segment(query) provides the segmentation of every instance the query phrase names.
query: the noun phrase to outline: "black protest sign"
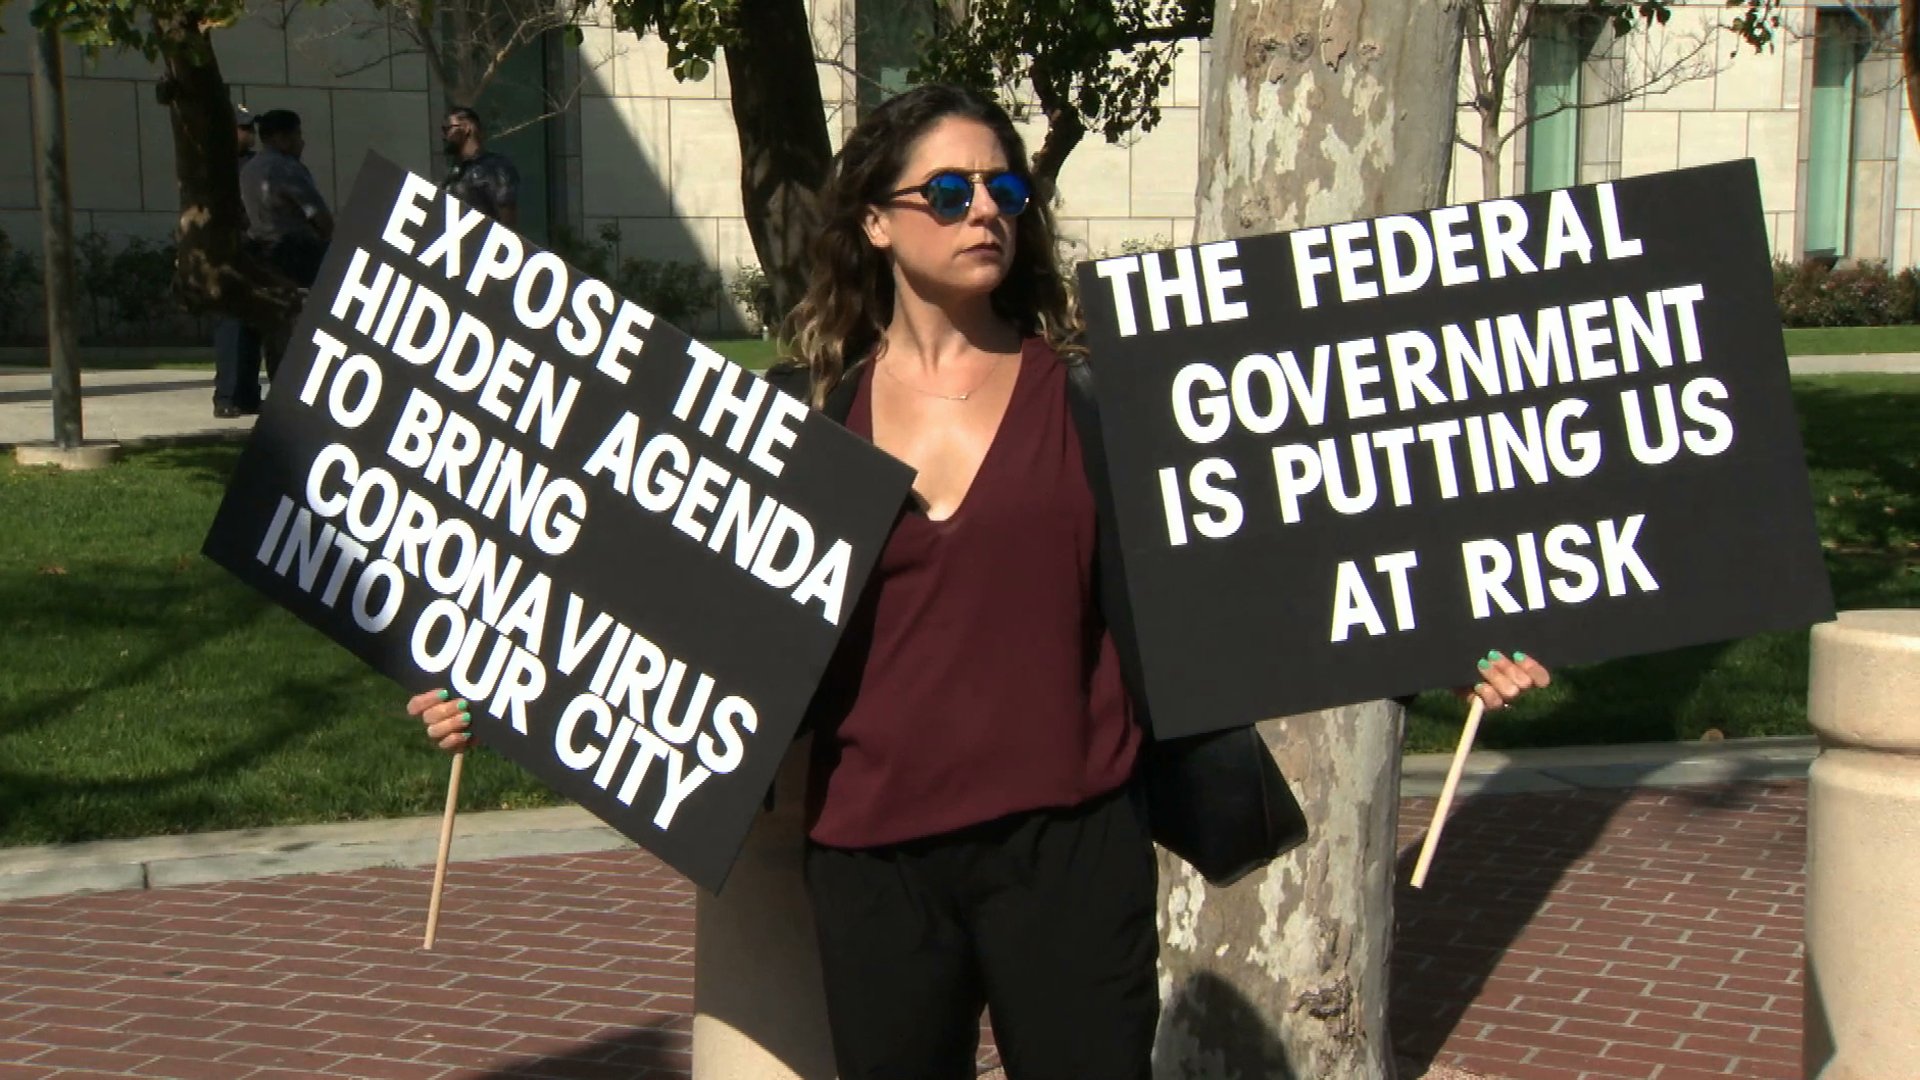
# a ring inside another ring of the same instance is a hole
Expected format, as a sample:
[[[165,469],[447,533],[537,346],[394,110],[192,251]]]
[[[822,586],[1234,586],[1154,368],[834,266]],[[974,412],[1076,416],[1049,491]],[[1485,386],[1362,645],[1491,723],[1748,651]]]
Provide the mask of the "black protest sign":
[[[908,490],[910,470],[571,266],[376,155],[367,158],[273,388],[206,542],[206,554],[413,692],[441,685],[470,700],[480,744],[505,754],[708,889],[721,885]]]
[[[1523,649],[1559,666],[1805,625],[1832,617],[1772,289],[1755,167],[1739,162],[1599,185],[1084,264],[1079,270],[1149,707],[1161,736],[1202,731],[1354,701],[1464,683],[1488,649]]]

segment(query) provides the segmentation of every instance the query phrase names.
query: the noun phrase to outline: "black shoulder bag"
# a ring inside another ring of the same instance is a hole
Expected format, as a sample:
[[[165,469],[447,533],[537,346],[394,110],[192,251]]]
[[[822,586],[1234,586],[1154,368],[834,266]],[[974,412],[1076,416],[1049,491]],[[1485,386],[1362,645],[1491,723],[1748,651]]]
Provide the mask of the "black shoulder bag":
[[[1140,690],[1138,655],[1127,596],[1091,371],[1084,361],[1067,363],[1069,402],[1100,519],[1095,567],[1096,594],[1119,653],[1137,713],[1147,734],[1138,775],[1147,801],[1150,829],[1154,841],[1184,860],[1214,886],[1231,884],[1308,839],[1306,817],[1260,734],[1253,726],[1156,741]]]

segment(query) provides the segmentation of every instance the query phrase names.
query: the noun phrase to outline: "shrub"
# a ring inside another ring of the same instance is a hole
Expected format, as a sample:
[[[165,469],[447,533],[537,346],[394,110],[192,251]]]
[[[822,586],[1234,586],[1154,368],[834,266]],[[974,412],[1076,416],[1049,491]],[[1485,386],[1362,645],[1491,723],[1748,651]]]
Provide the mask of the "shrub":
[[[37,260],[31,255],[16,248],[4,229],[0,229],[0,340],[9,340],[20,334],[31,305],[40,299],[41,277]]]
[[[114,294],[113,256],[108,236],[96,231],[90,231],[74,237],[74,268],[79,305],[90,314],[90,326],[76,328],[76,333],[87,340],[100,341],[109,337],[111,299]]]
[[[156,243],[132,237],[111,259],[112,305],[116,329],[133,340],[150,341],[183,323],[193,323],[194,319],[179,302],[172,288],[176,259],[176,246],[171,240]]]
[[[565,226],[555,226],[553,230],[551,250],[579,269],[603,281],[611,281],[620,232],[617,223],[607,223],[600,228],[597,239],[591,239],[577,234]]]
[[[720,274],[699,263],[636,258],[618,259],[621,232],[617,222],[607,222],[597,230],[597,239],[589,241],[561,227],[553,233],[553,250],[576,267],[604,281],[657,316],[685,330],[687,321],[716,307],[723,287]]]
[[[1882,262],[1862,262],[1830,267],[1826,261],[1816,259],[1794,264],[1780,259],[1774,263],[1774,292],[1783,323],[1789,327],[1876,326],[1920,322],[1920,277],[1912,267],[1893,274]]]
[[[774,308],[774,296],[771,279],[758,265],[744,263],[739,265],[727,286],[727,294],[732,301],[746,312],[754,324],[751,328],[765,336],[777,320],[777,313]]]
[[[617,290],[633,298],[657,316],[684,329],[693,318],[715,308],[720,294],[721,276],[700,263],[630,258],[621,262],[612,283]]]

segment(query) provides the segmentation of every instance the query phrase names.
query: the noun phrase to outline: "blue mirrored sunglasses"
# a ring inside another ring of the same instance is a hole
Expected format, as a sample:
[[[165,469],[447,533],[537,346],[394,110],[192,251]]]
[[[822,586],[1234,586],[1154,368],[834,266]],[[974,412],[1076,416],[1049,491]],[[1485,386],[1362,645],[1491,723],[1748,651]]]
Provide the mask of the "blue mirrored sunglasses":
[[[942,170],[921,184],[891,192],[886,197],[889,201],[909,194],[922,194],[933,216],[945,223],[957,222],[967,214],[972,204],[977,184],[983,184],[1000,214],[1011,217],[1024,212],[1032,198],[1032,184],[1024,175],[1009,171],[978,171]]]

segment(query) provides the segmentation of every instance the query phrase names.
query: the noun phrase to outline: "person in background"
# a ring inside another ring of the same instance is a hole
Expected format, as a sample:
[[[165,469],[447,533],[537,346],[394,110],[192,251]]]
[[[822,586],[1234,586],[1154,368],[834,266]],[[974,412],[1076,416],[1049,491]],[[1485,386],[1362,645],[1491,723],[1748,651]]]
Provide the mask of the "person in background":
[[[215,418],[229,419],[258,413],[261,399],[259,381],[261,369],[263,344],[260,331],[233,316],[224,314],[216,324],[214,334],[216,369],[213,404]],[[244,105],[234,107],[239,166],[242,171],[255,154],[256,144],[255,119]]]
[[[300,159],[305,147],[300,117],[290,110],[276,109],[259,115],[254,122],[260,148],[241,170],[241,194],[249,222],[249,237],[263,247],[269,263],[304,289],[313,285],[333,232],[333,217],[308,168]],[[276,373],[291,331],[292,321],[271,330],[265,358],[270,382]]]
[[[1130,620],[1106,620],[1094,583],[1103,496],[1088,474],[1068,396],[1068,366],[1086,362],[1057,258],[1051,210],[1031,174],[1021,137],[1003,108],[968,89],[927,84],[882,104],[848,136],[824,189],[810,285],[789,323],[797,361],[768,372],[768,381],[821,407],[844,403],[847,428],[917,469],[914,484],[810,710],[814,736],[804,872],[819,941],[829,1022],[840,1080],[972,1080],[981,1008],[985,1005],[1010,1080],[1148,1080],[1158,1009],[1155,859],[1143,805],[1131,783],[1145,731],[1119,655],[1131,645]],[[1482,661],[1473,692],[1495,708],[1550,680],[1540,662],[1518,654]],[[433,690],[408,702],[429,740],[446,751],[469,746],[470,704]]]
[[[477,112],[466,106],[449,110],[442,128],[444,149],[452,164],[441,189],[510,228],[517,228],[519,175],[511,161],[501,154],[484,148],[485,128]]]

